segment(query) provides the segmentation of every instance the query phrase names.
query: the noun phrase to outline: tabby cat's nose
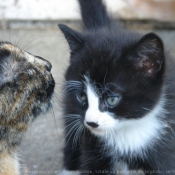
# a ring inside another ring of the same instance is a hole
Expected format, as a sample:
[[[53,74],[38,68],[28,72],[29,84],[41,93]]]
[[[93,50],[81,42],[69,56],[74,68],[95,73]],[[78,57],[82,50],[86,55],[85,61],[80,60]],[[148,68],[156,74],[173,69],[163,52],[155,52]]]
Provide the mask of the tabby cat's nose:
[[[50,62],[47,61],[46,69],[49,71],[51,71],[52,66]]]
[[[91,122],[86,122],[87,124],[93,128],[97,128],[99,125],[97,123]]]
[[[47,71],[51,71],[52,66],[50,62],[43,58],[39,56],[34,56],[42,60],[46,63],[46,66],[45,66],[47,70]]]

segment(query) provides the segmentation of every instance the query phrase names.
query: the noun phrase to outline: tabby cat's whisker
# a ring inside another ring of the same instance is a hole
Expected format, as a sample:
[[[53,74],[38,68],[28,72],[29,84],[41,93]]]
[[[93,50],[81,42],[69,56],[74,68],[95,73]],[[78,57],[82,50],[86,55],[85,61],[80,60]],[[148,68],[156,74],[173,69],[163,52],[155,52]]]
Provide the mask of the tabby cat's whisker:
[[[54,122],[57,134],[57,135],[59,139],[59,133],[57,124],[55,114],[52,106],[51,106],[53,118],[54,118]]]
[[[19,31],[19,29],[18,27],[15,37],[14,43],[17,47],[18,46],[17,43],[17,39]]]
[[[54,96],[57,101],[57,102],[61,103],[61,100],[60,95],[58,95],[55,91],[53,95]]]
[[[24,50],[26,47],[27,46],[31,43],[42,38],[52,36],[56,36],[54,35],[44,35],[46,36],[41,36],[36,38],[32,40],[27,42],[23,47]]]
[[[34,44],[24,50],[28,50],[35,46],[45,43],[49,43],[47,42],[41,42],[43,43],[38,43]]]
[[[23,48],[21,44],[22,44],[23,40],[24,40],[24,38],[26,37],[29,32],[32,32],[30,30],[25,33],[22,37],[18,40],[16,44],[17,46],[20,46],[21,48]],[[20,45],[21,45],[21,46]]]
[[[56,95],[53,94],[53,98],[56,102],[60,102]]]

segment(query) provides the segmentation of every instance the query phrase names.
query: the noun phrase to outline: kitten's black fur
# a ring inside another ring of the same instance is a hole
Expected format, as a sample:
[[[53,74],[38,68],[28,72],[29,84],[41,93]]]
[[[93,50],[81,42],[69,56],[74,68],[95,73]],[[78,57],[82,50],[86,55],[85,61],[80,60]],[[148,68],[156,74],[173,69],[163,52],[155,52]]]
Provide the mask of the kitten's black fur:
[[[129,169],[143,169],[147,175],[152,171],[152,174],[165,174],[170,170],[175,170],[175,137],[174,132],[175,128],[174,123],[175,111],[174,107],[175,79],[173,75],[174,63],[168,54],[165,53],[162,40],[155,33],[149,33],[143,36],[139,34],[124,30],[119,25],[114,23],[107,14],[106,9],[101,0],[79,0],[84,27],[84,31],[80,33],[69,28],[63,25],[59,25],[69,44],[71,52],[70,66],[68,68],[65,75],[66,83],[65,87],[67,90],[64,97],[64,106],[66,133],[64,153],[64,168],[68,170],[79,170],[87,174],[91,172],[94,174],[104,174],[100,172],[106,170],[106,174],[114,174],[116,162],[124,162],[128,164]],[[83,91],[85,78],[83,77],[88,74],[91,80],[91,83],[95,84],[100,94],[104,95],[99,85],[103,85],[104,81],[110,84],[108,88],[112,91],[122,94],[122,99],[118,105],[114,108],[108,108],[103,102],[103,97],[100,102],[99,111],[108,111],[114,113],[118,118],[125,119],[138,119],[143,117],[153,109],[163,96],[165,101],[164,109],[165,113],[160,120],[167,125],[159,136],[159,139],[151,141],[152,146],[142,150],[144,154],[141,156],[132,156],[135,153],[121,154],[119,150],[116,154],[111,155],[112,148],[105,147],[105,143],[91,133],[88,129],[84,128],[78,139],[75,139],[79,133],[77,124],[73,129],[73,126],[80,121],[83,126],[85,114],[89,104],[82,106],[78,101],[76,97],[77,92]],[[80,81],[80,85],[75,83]],[[76,116],[82,116],[77,119]]]

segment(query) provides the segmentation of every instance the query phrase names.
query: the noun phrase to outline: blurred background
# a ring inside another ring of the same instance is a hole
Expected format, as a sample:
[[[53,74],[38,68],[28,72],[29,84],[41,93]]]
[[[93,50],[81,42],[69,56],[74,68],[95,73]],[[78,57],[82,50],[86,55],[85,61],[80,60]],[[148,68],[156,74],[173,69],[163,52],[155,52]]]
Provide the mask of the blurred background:
[[[52,72],[56,82],[55,96],[53,109],[50,110],[49,113],[38,118],[28,130],[19,151],[22,162],[28,167],[28,172],[30,175],[57,174],[59,175],[62,167],[62,148],[64,143],[61,107],[61,88],[64,77],[64,73],[69,63],[69,48],[63,36],[58,28],[58,23],[63,23],[77,30],[81,30],[81,22],[77,0],[0,0],[0,39],[2,40],[9,41],[23,49],[35,55],[38,55],[50,61],[53,65]],[[175,0],[106,0],[105,2],[108,10],[116,20],[120,21],[124,28],[135,30],[141,33],[147,33],[151,31],[156,32],[164,41],[166,49],[175,57]]]

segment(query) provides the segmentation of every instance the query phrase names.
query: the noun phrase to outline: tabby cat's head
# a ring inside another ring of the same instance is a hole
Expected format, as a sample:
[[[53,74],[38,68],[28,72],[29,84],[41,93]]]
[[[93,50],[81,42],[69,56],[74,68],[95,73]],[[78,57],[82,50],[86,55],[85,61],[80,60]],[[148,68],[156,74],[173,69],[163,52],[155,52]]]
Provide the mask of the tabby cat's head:
[[[44,59],[26,52],[18,48],[18,47],[7,42],[1,42],[0,45],[0,116],[0,123],[1,127],[4,127],[18,129],[26,129],[28,124],[32,122],[37,116],[43,112],[47,111],[51,105],[51,100],[54,88],[55,83],[50,72],[51,70],[51,64]]]

